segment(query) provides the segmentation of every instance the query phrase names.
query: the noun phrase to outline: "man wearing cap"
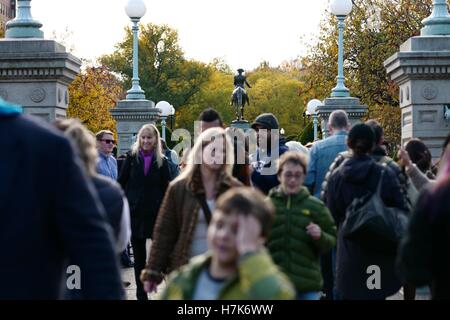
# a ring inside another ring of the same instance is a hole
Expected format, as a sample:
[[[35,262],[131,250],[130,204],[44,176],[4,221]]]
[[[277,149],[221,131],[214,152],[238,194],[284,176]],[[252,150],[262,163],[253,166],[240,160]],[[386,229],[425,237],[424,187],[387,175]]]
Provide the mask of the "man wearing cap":
[[[284,138],[280,137],[278,132],[279,128],[279,124],[277,118],[271,113],[264,113],[257,117],[251,127],[256,131],[258,148],[255,154],[250,156],[250,160],[253,170],[251,177],[252,185],[256,187],[266,194],[268,194],[269,190],[278,185],[279,183],[276,171],[276,162],[281,155],[288,150]]]

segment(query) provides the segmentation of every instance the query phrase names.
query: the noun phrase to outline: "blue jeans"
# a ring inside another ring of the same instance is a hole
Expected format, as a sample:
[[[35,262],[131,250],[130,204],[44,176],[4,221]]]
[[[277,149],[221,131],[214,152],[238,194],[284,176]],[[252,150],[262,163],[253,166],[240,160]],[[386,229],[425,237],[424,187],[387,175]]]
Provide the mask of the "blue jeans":
[[[310,292],[303,292],[297,293],[296,299],[299,300],[319,300],[320,298],[320,292],[316,292],[312,291]]]

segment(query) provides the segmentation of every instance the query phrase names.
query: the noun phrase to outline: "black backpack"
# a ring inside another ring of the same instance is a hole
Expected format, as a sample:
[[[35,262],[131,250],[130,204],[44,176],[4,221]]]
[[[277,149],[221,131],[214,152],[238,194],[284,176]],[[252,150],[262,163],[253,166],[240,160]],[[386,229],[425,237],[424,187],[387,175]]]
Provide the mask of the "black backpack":
[[[371,251],[388,254],[396,254],[399,243],[406,230],[408,222],[408,212],[400,208],[386,206],[380,194],[381,192],[382,180],[386,170],[386,165],[384,165],[377,186],[376,192],[371,192],[359,198],[355,198],[346,210],[346,217],[342,225],[341,230],[344,238],[350,240]]]

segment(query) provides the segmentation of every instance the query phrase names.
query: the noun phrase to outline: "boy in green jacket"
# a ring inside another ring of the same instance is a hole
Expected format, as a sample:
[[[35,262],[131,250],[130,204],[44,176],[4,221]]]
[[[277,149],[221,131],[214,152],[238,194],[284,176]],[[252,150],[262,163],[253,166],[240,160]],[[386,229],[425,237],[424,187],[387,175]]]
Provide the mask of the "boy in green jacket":
[[[336,227],[333,218],[324,203],[311,195],[303,183],[306,173],[307,161],[305,156],[297,152],[287,152],[281,156],[278,165],[278,178],[281,185],[271,190],[269,196],[276,209],[275,220],[268,242],[268,247],[274,261],[288,276],[295,286],[297,291],[297,300],[318,300],[323,286],[323,280],[320,265],[320,255],[325,253],[336,245]]]
[[[285,275],[281,273],[263,247],[273,220],[274,208],[264,197],[260,192],[245,187],[231,189],[219,198],[208,229],[208,239],[209,253],[193,258],[189,264],[184,266],[170,275],[167,285],[161,296],[162,299],[211,300],[281,299],[294,299],[295,291],[292,285]]]

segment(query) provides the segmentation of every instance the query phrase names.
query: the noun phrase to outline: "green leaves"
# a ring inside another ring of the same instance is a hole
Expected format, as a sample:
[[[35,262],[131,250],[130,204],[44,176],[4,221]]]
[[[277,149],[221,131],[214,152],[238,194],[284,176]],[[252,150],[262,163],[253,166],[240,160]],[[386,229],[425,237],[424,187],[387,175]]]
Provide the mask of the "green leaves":
[[[419,34],[422,27],[421,21],[430,14],[432,1],[402,0],[355,0],[352,12],[345,20],[346,26],[344,37],[344,49],[346,85],[350,90],[351,95],[360,98],[363,103],[369,106],[368,118],[374,118],[380,121],[385,129],[386,139],[399,144],[401,133],[400,111],[398,107],[398,89],[387,77],[383,63],[386,59],[399,50],[399,46],[405,41],[411,37]],[[303,80],[305,84],[305,101],[314,98],[323,99],[329,96],[334,85],[337,72],[337,43],[336,18],[328,13],[321,24],[321,32],[316,44],[310,46],[308,54],[302,61],[305,68]]]
[[[114,132],[116,131],[116,126],[115,121],[109,112],[110,109],[115,107],[116,101],[120,99],[123,94],[122,86],[113,74],[105,67],[89,67],[78,75],[69,87],[69,93],[70,99],[69,106],[67,111],[68,117],[80,119],[86,125],[88,129],[95,133],[103,129],[108,129]]]
[[[166,25],[156,25],[151,23],[146,25],[142,25],[139,40],[139,70],[140,84],[146,94],[147,99],[157,102],[163,100],[170,102],[177,110],[180,106],[189,104],[194,95],[199,92],[202,85],[206,83],[210,75],[210,69],[203,63],[186,59],[182,50],[179,44],[178,32]],[[132,45],[133,41],[132,33],[130,28],[126,28],[126,35],[124,40],[116,45],[115,51],[111,54],[100,57],[100,62],[111,70],[121,75],[124,79],[123,84],[125,91],[131,87],[132,69]]]

